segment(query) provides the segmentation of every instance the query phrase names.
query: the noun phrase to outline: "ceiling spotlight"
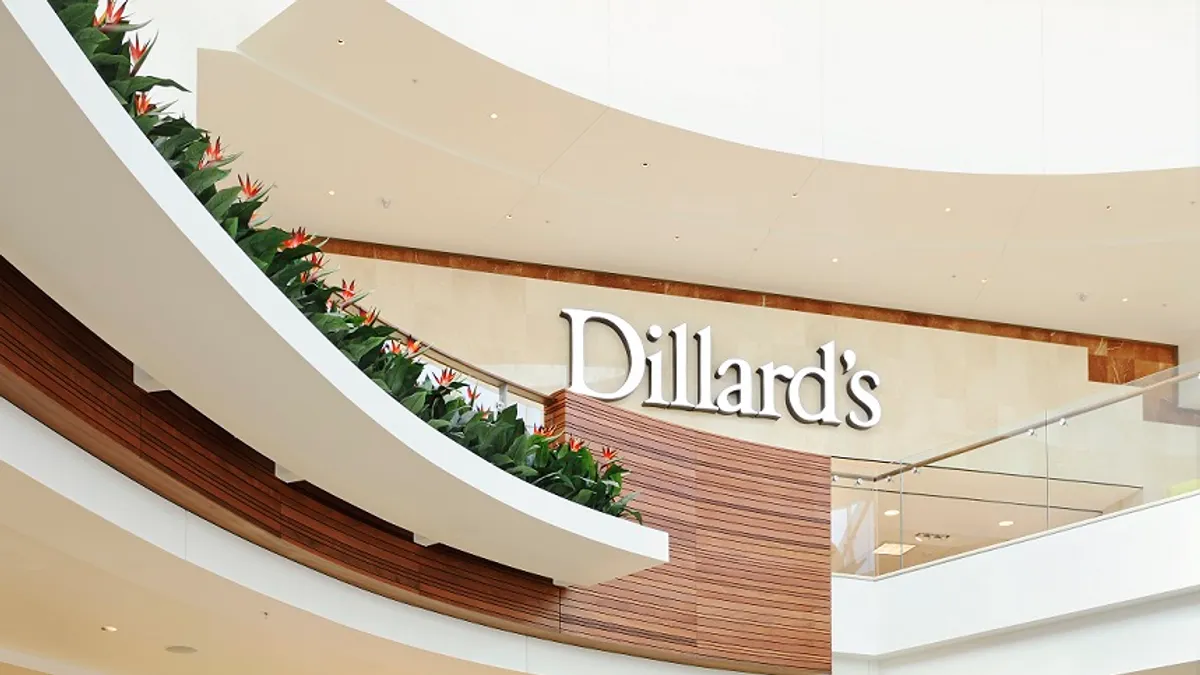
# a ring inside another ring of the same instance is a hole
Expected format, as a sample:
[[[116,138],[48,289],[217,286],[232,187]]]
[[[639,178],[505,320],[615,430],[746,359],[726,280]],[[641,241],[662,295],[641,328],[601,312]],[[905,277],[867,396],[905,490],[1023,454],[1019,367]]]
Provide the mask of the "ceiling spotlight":
[[[835,257],[831,259],[832,264],[833,263],[838,263],[839,261],[840,260],[836,257]]]
[[[110,625],[105,625],[100,627],[100,631],[108,633],[113,633],[118,631],[117,627]]]
[[[1121,300],[1121,302],[1128,302],[1129,300],[1129,298],[1127,297],[1123,297]]]
[[[678,235],[676,235],[673,237],[674,241],[678,241],[680,240],[680,236]]]
[[[385,197],[380,199],[381,206],[386,209],[390,207],[392,203],[391,199]]]
[[[511,213],[505,215],[505,219],[510,220],[514,217],[513,216]]]
[[[340,38],[339,37],[336,41],[337,45],[342,46],[346,45],[345,44],[345,40]]]
[[[945,207],[944,212],[949,213],[953,210],[952,209],[951,207]]]
[[[863,480],[862,478],[858,478],[855,482],[856,485],[859,486],[863,485]]]
[[[793,199],[798,197],[798,192],[794,192],[792,193],[791,194],[791,198],[793,198]]]
[[[196,648],[185,645],[173,645],[165,648],[166,651],[173,654],[182,654],[180,655],[193,654],[199,651]]]
[[[644,162],[640,165],[644,168],[647,168],[651,165],[647,162]]]
[[[987,278],[983,278],[982,280],[981,278],[981,283],[984,284],[988,283],[988,279]]]
[[[893,517],[899,515],[900,511],[896,509],[891,509],[884,511],[883,515],[889,517]]]
[[[335,196],[336,192],[333,190],[329,190],[328,193],[329,196]]]
[[[839,477],[837,475],[833,475],[832,478],[832,482],[836,483],[839,481]]]
[[[1007,520],[1003,520],[1005,521],[1001,521],[997,524],[1001,527],[1009,527],[1013,525],[1015,521]]]
[[[1109,211],[1113,209],[1112,205],[1106,205],[1105,208],[1106,211]]]
[[[494,112],[490,114],[490,119],[494,119],[492,120],[498,119],[498,114]]]

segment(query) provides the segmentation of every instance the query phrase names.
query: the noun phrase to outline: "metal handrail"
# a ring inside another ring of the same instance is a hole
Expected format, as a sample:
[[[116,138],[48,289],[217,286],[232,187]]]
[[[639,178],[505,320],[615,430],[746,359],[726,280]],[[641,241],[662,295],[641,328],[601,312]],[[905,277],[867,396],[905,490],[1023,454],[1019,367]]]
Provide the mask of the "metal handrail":
[[[431,360],[468,376],[473,379],[496,388],[501,394],[502,403],[508,393],[521,398],[545,406],[549,396],[524,386],[466,362],[428,343],[424,343],[424,353]],[[387,326],[406,339],[418,339],[415,335],[389,322],[382,320],[377,321],[382,324]]]
[[[1019,436],[1049,425],[1052,421],[1045,420],[1022,425],[1011,429],[916,462],[907,462],[895,468],[872,477],[856,476],[875,482],[883,480],[951,458],[998,442]],[[1111,405],[1143,395],[1147,392],[1163,386],[1180,382],[1200,375],[1200,370],[1193,369],[1188,371],[1098,402],[1084,405],[1055,416],[1053,422],[1061,424],[1072,418],[1080,416]]]

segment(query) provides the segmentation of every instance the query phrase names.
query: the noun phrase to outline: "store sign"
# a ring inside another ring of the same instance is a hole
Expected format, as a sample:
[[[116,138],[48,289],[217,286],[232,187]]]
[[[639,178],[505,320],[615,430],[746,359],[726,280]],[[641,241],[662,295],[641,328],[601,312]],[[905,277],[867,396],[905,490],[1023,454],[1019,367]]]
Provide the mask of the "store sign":
[[[563,309],[561,314],[570,323],[569,391],[607,401],[621,400],[636,392],[648,376],[648,394],[643,406],[776,419],[782,417],[778,407],[782,406],[799,422],[834,426],[844,422],[853,429],[864,430],[876,426],[882,417],[882,405],[872,392],[881,384],[880,376],[871,370],[855,370],[857,355],[849,348],[838,355],[833,340],[816,349],[817,363],[797,369],[790,365],[769,362],[754,368],[744,359],[728,358],[713,371],[712,338],[711,326],[694,332],[697,353],[694,365],[690,362],[687,324],[682,324],[669,331],[674,377],[671,400],[666,399],[663,368],[663,350],[648,354],[639,334],[633,326],[614,314],[582,309]],[[624,345],[629,363],[625,381],[612,392],[594,391],[585,381],[585,327],[590,322],[610,328]],[[802,400],[801,387],[807,379],[819,385],[819,409],[809,409]],[[843,377],[847,395],[855,407],[842,417],[837,410],[838,379]],[[662,326],[651,325],[646,332],[646,340],[652,344],[664,337]],[[783,403],[776,403],[776,380],[787,382]],[[689,371],[695,372],[697,400],[690,400]],[[714,377],[726,385],[714,395]],[[756,408],[754,392],[757,386],[759,404]]]

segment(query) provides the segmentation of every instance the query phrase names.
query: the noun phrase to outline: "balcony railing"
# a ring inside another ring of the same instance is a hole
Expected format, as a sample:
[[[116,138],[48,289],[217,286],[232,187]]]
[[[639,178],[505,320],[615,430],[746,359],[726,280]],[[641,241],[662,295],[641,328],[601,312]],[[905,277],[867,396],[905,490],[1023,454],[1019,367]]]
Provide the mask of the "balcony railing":
[[[833,462],[832,503],[833,572],[873,576],[917,566],[1200,489],[1200,364],[1187,364],[1124,385],[1120,393],[1037,414],[1032,419],[943,448],[927,450],[895,462],[835,457]]]

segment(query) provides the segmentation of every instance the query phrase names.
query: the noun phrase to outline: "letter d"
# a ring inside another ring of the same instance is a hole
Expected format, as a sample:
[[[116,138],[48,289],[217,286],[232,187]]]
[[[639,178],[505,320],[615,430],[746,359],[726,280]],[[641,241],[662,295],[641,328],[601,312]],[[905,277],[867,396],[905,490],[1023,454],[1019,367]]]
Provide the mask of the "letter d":
[[[568,320],[570,328],[569,391],[602,400],[612,401],[624,398],[632,393],[640,384],[645,372],[646,360],[645,352],[640,337],[631,325],[616,315],[589,310],[573,309],[561,310],[561,315]],[[623,343],[629,363],[627,375],[623,384],[615,392],[603,393],[594,391],[585,383],[585,362],[584,339],[586,323],[592,321],[606,325],[617,333]]]

